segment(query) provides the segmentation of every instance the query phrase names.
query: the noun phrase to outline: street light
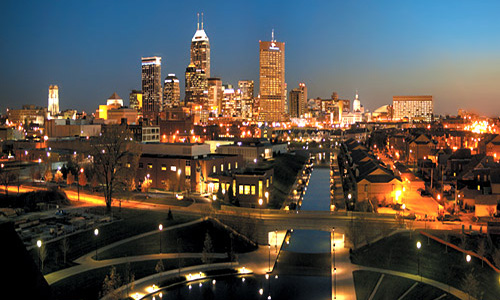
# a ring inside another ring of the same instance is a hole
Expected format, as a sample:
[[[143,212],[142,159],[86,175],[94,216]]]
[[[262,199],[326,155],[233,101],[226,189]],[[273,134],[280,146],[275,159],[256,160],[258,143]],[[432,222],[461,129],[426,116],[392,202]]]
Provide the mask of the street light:
[[[161,224],[160,223],[158,227],[160,232],[159,233],[159,242],[160,250],[160,254],[162,253],[162,249],[161,238],[161,233],[163,229],[163,225]]]
[[[416,244],[418,255],[418,264],[417,275],[420,275],[422,281],[422,276],[420,274],[420,251],[419,251],[422,245],[420,241],[419,240]]]
[[[82,167],[77,173],[77,187],[78,201],[80,201],[79,189],[80,183],[80,174],[83,174],[84,170]]]
[[[98,254],[97,250],[98,251],[97,247],[98,243],[97,245],[97,239],[99,232],[100,231],[96,228],[94,231],[95,239],[95,252],[96,250],[95,258],[96,256],[95,260],[98,260]]]
[[[39,270],[41,266],[41,258],[40,254],[41,250],[42,242],[41,240],[37,240],[37,243],[36,244],[38,248],[38,252],[39,266]]]
[[[260,218],[262,218],[262,207],[263,201],[264,200],[260,199],[258,201],[260,208]]]

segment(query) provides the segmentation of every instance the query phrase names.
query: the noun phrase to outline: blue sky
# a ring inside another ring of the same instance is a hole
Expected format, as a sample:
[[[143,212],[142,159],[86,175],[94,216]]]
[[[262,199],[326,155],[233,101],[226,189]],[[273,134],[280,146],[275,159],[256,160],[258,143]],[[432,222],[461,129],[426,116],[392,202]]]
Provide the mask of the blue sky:
[[[310,97],[329,97],[334,90],[343,98],[352,98],[358,88],[362,104],[371,110],[392,102],[392,95],[409,94],[432,94],[435,98],[435,112],[456,114],[458,108],[474,109],[482,114],[498,117],[500,110],[500,2],[493,1],[213,1],[6,1],[0,3],[0,89],[0,109],[4,112],[6,107],[16,108],[28,103],[46,106],[49,84],[60,85],[60,104],[62,109],[73,108],[92,112],[115,91],[127,102],[130,89],[140,89],[140,56],[162,55],[162,77],[175,72],[183,85],[185,69],[189,62],[189,46],[196,27],[196,12],[205,13],[205,29],[211,41],[212,76],[221,77],[224,83],[236,84],[240,79],[252,79],[258,82],[258,40],[270,40],[271,28],[275,29],[276,39],[286,43],[286,81],[290,90],[303,81],[308,85]]]

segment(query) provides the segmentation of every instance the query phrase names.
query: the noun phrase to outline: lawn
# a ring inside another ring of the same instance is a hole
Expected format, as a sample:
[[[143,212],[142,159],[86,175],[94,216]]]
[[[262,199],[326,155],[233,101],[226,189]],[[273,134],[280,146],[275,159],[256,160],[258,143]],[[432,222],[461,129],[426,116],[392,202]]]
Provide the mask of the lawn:
[[[385,274],[379,287],[373,298],[374,300],[397,299],[410,289],[415,283],[415,281],[401,277]],[[362,300],[368,299],[381,276],[380,273],[368,271],[354,271],[353,275],[357,298],[357,299]],[[405,297],[404,299],[436,299],[445,294],[447,295],[440,299],[456,300],[457,298],[439,289],[429,285],[418,283]]]
[[[121,213],[114,209],[115,216],[122,218],[109,224],[104,224],[99,226],[99,233],[97,242],[97,246],[101,247],[132,236],[157,229],[161,222],[165,227],[193,220],[193,217],[182,215],[173,214],[173,220],[167,220],[167,212],[160,211],[144,210],[122,209]],[[63,253],[61,249],[62,240],[55,242],[46,244],[47,250],[47,257],[44,266],[44,275],[67,267],[72,265],[71,261],[87,253],[95,250],[96,244],[96,239],[92,229],[72,235],[68,236],[69,246],[66,266],[63,262]],[[97,207],[95,208],[89,208],[92,213],[104,214],[105,207]],[[35,261],[38,261],[37,249],[33,249],[31,253]]]
[[[473,258],[470,263],[466,263],[464,254],[449,248],[447,253],[445,253],[445,246],[432,240],[428,245],[426,237],[416,233],[410,238],[410,234],[405,232],[394,235],[381,240],[373,244],[360,248],[353,253],[353,263],[367,266],[394,270],[413,274],[417,274],[419,258],[420,260],[420,273],[425,277],[441,282],[445,283],[462,290],[464,289],[463,282],[465,274],[472,271],[480,286],[480,288],[484,293],[484,299],[488,299],[495,300],[500,298],[500,292],[499,275],[489,267],[482,267],[481,262],[477,259]],[[417,250],[416,245],[417,241],[421,241],[422,245],[421,249]]]
[[[206,233],[208,232],[212,242],[214,253],[224,253],[228,252],[231,246],[231,242],[228,231],[215,223],[209,220],[189,226],[150,235],[117,246],[98,254],[98,259],[107,259],[130,256],[159,253],[160,241],[161,234],[162,253],[175,253],[179,252],[190,253],[202,253]],[[256,249],[251,245],[244,240],[234,235],[232,245],[235,253],[247,252]]]

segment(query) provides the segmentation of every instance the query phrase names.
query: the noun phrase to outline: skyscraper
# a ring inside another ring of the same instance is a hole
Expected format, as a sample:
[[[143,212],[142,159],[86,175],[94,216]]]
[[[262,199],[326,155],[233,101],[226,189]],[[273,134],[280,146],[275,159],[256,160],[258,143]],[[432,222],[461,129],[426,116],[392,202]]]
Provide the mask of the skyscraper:
[[[222,82],[220,78],[214,78],[208,78],[208,104],[210,108],[210,110],[218,115],[221,114],[222,110],[222,105],[224,89],[222,85]]]
[[[297,118],[304,117],[302,116],[306,113],[307,97],[307,88],[305,84],[306,83],[299,83],[299,87],[295,89],[293,89],[290,93],[290,107],[289,112],[291,117]]]
[[[429,95],[430,96],[393,96],[393,120],[400,120],[407,117],[410,122],[416,121],[431,122],[433,118],[433,96]]]
[[[141,91],[134,90],[133,89],[129,95],[129,104],[130,108],[136,109],[137,111],[141,111],[142,109],[143,99],[143,95]]]
[[[205,72],[206,78],[210,78],[210,46],[209,39],[204,30],[203,13],[202,14],[201,29],[199,19],[197,24],[197,30],[192,38],[190,54],[190,62],[194,64],[197,69],[201,69]],[[199,18],[199,13],[197,17]]]
[[[185,78],[185,105],[192,103],[199,105],[207,105],[207,93],[208,95],[207,86],[207,78],[205,72],[201,69],[197,68],[192,62],[186,69]]]
[[[52,117],[53,116],[59,114],[60,110],[59,109],[59,105],[58,86],[56,85],[51,85],[49,86],[48,103],[48,111]]]
[[[180,92],[179,79],[174,75],[176,74],[167,74],[169,75],[165,78],[163,92],[163,111],[167,108],[179,107],[180,105]]]
[[[271,41],[259,41],[260,49],[260,80],[259,84],[260,92],[260,99],[259,120],[269,122],[284,121],[285,119],[286,106],[285,108],[286,98],[285,69],[285,44],[282,42],[276,42],[273,32]]]
[[[252,118],[253,114],[254,100],[254,81],[252,80],[242,80],[238,82],[238,87],[240,92],[241,102],[241,114],[243,118]]]
[[[162,96],[161,89],[162,91],[161,72],[161,57],[142,57],[142,81],[143,103],[142,107],[143,111],[143,116],[148,118],[152,120],[157,117],[162,108]]]

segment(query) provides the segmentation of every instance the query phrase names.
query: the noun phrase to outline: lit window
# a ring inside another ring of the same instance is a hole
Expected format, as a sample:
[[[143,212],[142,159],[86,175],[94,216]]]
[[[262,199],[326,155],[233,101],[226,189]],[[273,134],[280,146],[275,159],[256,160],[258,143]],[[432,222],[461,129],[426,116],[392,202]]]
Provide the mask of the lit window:
[[[224,166],[225,165],[221,164],[221,172],[224,172]]]
[[[216,166],[213,166],[213,173],[216,173]]]
[[[228,163],[228,170],[231,170],[231,163]]]
[[[264,196],[262,195],[263,187],[263,181],[261,180],[259,180],[259,184],[258,191],[259,197],[260,197]]]
[[[148,169],[152,169],[153,167],[152,163],[148,163]]]
[[[249,195],[250,193],[250,185],[245,185],[244,193],[245,195]]]
[[[255,187],[256,189],[255,185],[251,185],[251,194],[254,195],[255,195]]]
[[[178,170],[177,169],[176,166],[172,166],[171,165],[170,170],[174,172]]]
[[[238,169],[238,162],[235,162],[235,169]]]
[[[166,165],[164,164],[162,164],[161,169],[162,171],[166,171],[167,169]]]
[[[239,193],[240,195],[243,194],[244,190],[244,186],[243,185],[239,185]]]
[[[267,179],[266,182],[266,188],[269,188],[269,179]]]

